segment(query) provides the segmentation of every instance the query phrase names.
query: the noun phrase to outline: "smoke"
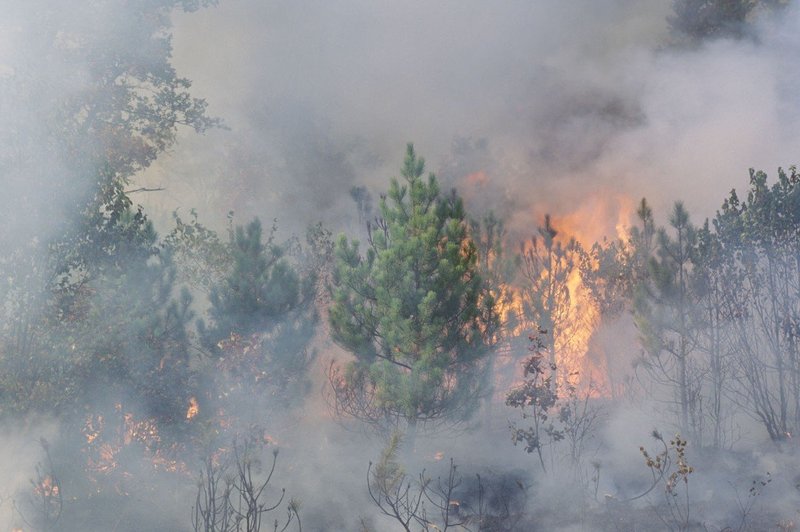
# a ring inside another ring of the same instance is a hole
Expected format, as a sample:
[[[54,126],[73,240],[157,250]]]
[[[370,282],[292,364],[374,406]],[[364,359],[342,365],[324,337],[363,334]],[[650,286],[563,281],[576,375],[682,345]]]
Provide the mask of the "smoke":
[[[391,6],[356,1],[332,4],[321,2],[268,3],[239,0],[177,20],[175,60],[232,130],[185,141],[146,180],[167,184],[184,205],[191,189],[241,191],[211,200],[189,195],[204,212],[214,206],[271,217],[294,229],[319,218],[338,229],[352,223],[354,207],[347,194],[352,185],[366,185],[377,195],[396,171],[405,142],[414,141],[430,167],[469,198],[476,213],[490,208],[509,219],[514,230],[527,234],[548,210],[557,216],[592,209],[599,196],[653,197],[657,213],[666,211],[674,200],[683,198],[696,217],[708,216],[718,207],[722,193],[745,182],[748,168],[784,166],[797,140],[798,104],[792,94],[797,37],[791,30],[799,12],[792,8],[779,20],[764,20],[753,40],[709,42],[694,50],[665,48],[668,2],[508,2],[501,8],[480,2],[407,2]],[[480,173],[485,177],[477,183],[466,178]],[[602,229],[613,234],[615,219]],[[159,198],[166,210],[175,204]]]
[[[2,491],[0,495],[0,521],[6,525],[20,520],[18,513],[20,508],[24,508],[30,503],[32,498],[25,488],[30,488],[30,479],[33,471],[45,461],[45,454],[39,441],[50,442],[57,433],[54,420],[28,420],[28,423],[19,423],[11,430],[7,430],[0,440],[0,452],[4,457],[14,457],[13,461],[4,458],[1,473],[4,480]]]
[[[433,171],[442,171],[465,156],[456,149],[460,138],[489,144],[481,164],[464,172],[488,171],[492,188],[503,192],[491,208],[507,213],[506,199],[523,195],[537,201],[559,186],[575,168],[597,158],[611,134],[643,120],[627,88],[609,73],[628,61],[627,54],[655,46],[664,32],[664,7],[662,2],[580,2],[566,7],[558,2],[511,2],[501,9],[478,2],[406,3],[390,6],[358,1],[333,5],[317,2],[282,4],[233,1],[177,21],[175,62],[210,100],[212,112],[224,116],[230,131],[184,142],[150,179],[158,183],[177,175],[215,174],[216,181],[207,186],[247,191],[247,199],[223,199],[226,208],[278,217],[284,224],[306,223],[311,216],[335,223],[353,209],[348,196],[349,186],[366,184],[376,193],[384,188],[387,177],[395,173],[405,143],[413,140]],[[465,175],[447,175],[450,185],[460,185]]]
[[[661,216],[675,199],[683,199],[697,220],[713,213],[728,189],[744,187],[749,166],[769,169],[791,163],[799,142],[796,58],[800,52],[800,7],[790,7],[779,20],[761,19],[753,39],[708,41],[696,50],[665,47],[669,2],[658,0],[511,1],[500,4],[469,0],[375,2],[370,0],[267,2],[260,0],[224,0],[216,7],[193,13],[174,13],[173,63],[227,125],[202,136],[179,130],[178,143],[134,179],[138,185],[167,190],[134,196],[164,229],[173,210],[197,208],[201,219],[220,229],[233,209],[239,221],[257,215],[292,234],[320,220],[335,231],[357,232],[359,219],[350,188],[364,185],[376,198],[397,171],[405,143],[411,140],[446,185],[459,188],[475,217],[490,209],[507,220],[514,237],[531,235],[547,211],[589,240],[615,234],[639,197],[646,196]],[[0,159],[0,245],[11,251],[64,229],[76,215],[71,210],[94,184],[78,178],[86,167],[68,157],[61,130],[54,130],[65,101],[84,96],[91,86],[91,59],[71,55],[73,34],[47,35],[48,22],[68,14],[65,24],[80,34],[101,27],[112,33],[126,27],[126,12],[94,4],[71,12],[46,1],[10,3],[0,16]],[[270,396],[243,403],[241,410],[276,427],[281,453],[275,482],[305,500],[309,529],[356,529],[359,516],[375,513],[364,491],[366,461],[378,459],[381,443],[344,430],[326,417],[317,381],[305,410],[277,411]],[[531,480],[535,459],[510,443],[504,413],[493,412],[472,432],[424,440],[417,451],[418,463],[408,465],[411,476],[426,467],[441,475],[440,451],[466,465],[464,476],[488,471],[468,465],[474,462],[524,485],[530,512],[547,512],[549,529],[570,529],[553,514],[573,493],[567,474]],[[648,473],[636,448],[645,443],[663,405],[644,401],[634,411],[617,411],[590,449],[603,468],[598,490],[621,500],[646,486]],[[130,488],[147,494],[130,501],[128,521],[148,514],[155,528],[169,522],[177,529],[187,524],[195,470],[169,480],[155,476]],[[43,434],[51,440],[57,431],[49,424],[35,424],[21,436],[0,439],[7,490],[0,497],[0,521],[15,520],[8,498],[26,490],[41,453],[29,444]],[[701,482],[704,500],[719,500],[717,522],[727,526],[736,508],[720,487],[738,474],[737,486],[749,487],[748,473],[796,469],[793,458],[751,453],[742,459],[753,467],[745,472],[730,464]],[[601,338],[604,356],[615,356],[614,343],[636,334],[628,321]],[[324,363],[338,353],[326,340],[314,339]],[[47,284],[19,259],[31,285]],[[14,301],[35,316],[39,302]],[[605,508],[597,498],[585,503],[592,512]],[[773,506],[788,508],[794,500],[788,495]],[[10,261],[12,251],[0,253],[0,266]],[[789,492],[793,481],[788,472],[781,485]],[[158,499],[171,491],[173,508]]]
[[[39,25],[35,24],[35,11],[14,5],[4,10],[0,25],[0,110],[3,117],[0,133],[0,169],[3,176],[3,191],[0,195],[0,241],[6,246],[16,247],[29,242],[34,237],[45,238],[64,221],[66,208],[82,191],[81,183],[76,182],[70,187],[66,186],[66,162],[60,158],[57,132],[50,128],[59,101],[70,99],[79,87],[80,65],[67,76],[64,66],[41,46],[43,20]]]

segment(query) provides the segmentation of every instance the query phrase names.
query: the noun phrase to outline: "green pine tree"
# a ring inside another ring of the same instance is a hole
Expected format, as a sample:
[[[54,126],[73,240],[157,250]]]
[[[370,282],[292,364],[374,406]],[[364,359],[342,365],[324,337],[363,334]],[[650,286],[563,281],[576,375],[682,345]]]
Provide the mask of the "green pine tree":
[[[337,242],[329,318],[333,340],[355,356],[355,360],[342,370],[333,367],[332,380],[336,394],[336,405],[343,412],[378,425],[406,423],[412,438],[418,422],[455,422],[467,418],[478,403],[484,384],[486,345],[497,324],[495,302],[479,273],[477,248],[470,236],[462,201],[456,194],[443,195],[433,173],[423,178],[424,162],[408,144],[401,180],[392,178],[388,194],[381,199],[379,221],[369,226],[369,243],[365,255],[360,254],[358,242],[350,242],[343,234]]]
[[[208,327],[202,322],[198,323],[199,334],[206,348],[217,355],[229,359],[227,367],[240,385],[250,393],[250,384],[261,383],[277,387],[286,399],[285,392],[291,388],[298,392],[307,389],[306,370],[312,357],[307,347],[317,321],[316,313],[309,303],[313,300],[315,278],[313,273],[302,276],[286,256],[286,247],[275,242],[275,226],[264,242],[261,222],[256,218],[245,227],[239,226],[232,232],[228,247],[232,263],[228,275],[211,289],[209,315],[212,323]]]
[[[230,249],[233,261],[231,272],[224,281],[212,289],[210,296],[211,307],[210,314],[214,324],[207,332],[206,340],[214,344],[233,333],[247,335],[265,329],[298,304],[300,297],[300,278],[284,257],[285,250],[275,242],[272,234],[265,243],[261,242],[263,232],[260,220],[255,219],[245,227],[239,226],[231,236]]]
[[[703,326],[698,304],[698,296],[692,285],[693,266],[697,251],[697,233],[682,202],[676,202],[669,220],[673,237],[663,228],[658,231],[656,253],[650,260],[649,266],[650,274],[648,281],[640,285],[635,298],[634,307],[635,320],[641,334],[642,343],[650,358],[646,365],[661,382],[665,382],[675,391],[675,401],[678,411],[678,424],[683,434],[690,434],[699,438],[702,422],[699,411],[699,386],[693,369],[698,330]]]

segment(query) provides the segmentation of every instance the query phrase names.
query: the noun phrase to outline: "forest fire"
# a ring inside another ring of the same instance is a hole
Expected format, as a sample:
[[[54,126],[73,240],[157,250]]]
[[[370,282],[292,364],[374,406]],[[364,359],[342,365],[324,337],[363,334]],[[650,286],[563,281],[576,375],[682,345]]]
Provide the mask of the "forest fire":
[[[628,232],[632,225],[635,214],[637,200],[627,195],[599,192],[582,199],[577,209],[564,213],[552,213],[553,226],[570,238],[574,238],[586,249],[590,248],[595,242],[599,242],[611,236],[624,240],[628,238]]]
[[[137,419],[131,412],[121,414],[121,405],[117,405],[116,415],[121,415],[121,423],[115,423],[115,428],[109,428],[106,417],[98,414],[87,417],[82,430],[86,443],[84,450],[87,461],[87,469],[95,473],[109,474],[117,470],[120,465],[120,456],[127,447],[138,446],[146,453],[153,468],[169,472],[187,472],[187,467],[183,461],[174,457],[181,449],[175,442],[165,446],[159,433],[157,420],[151,419]]]
[[[593,337],[600,324],[600,311],[582,277],[589,270],[597,267],[590,251],[595,242],[603,241],[604,235],[614,234],[624,243],[627,239],[635,202],[626,196],[599,195],[586,201],[577,209],[568,213],[545,217],[545,223],[532,238],[521,245],[522,271],[515,282],[505,287],[511,297],[501,299],[499,310],[502,322],[507,325],[506,336],[524,338],[540,330],[551,362],[556,365],[559,386],[572,385],[593,397],[610,396],[605,361],[593,351]],[[504,365],[516,360],[516,356],[501,356],[506,349],[501,349],[500,365]]]
[[[367,2],[164,0],[7,0],[0,15],[0,418],[0,530],[238,532],[314,530],[510,532],[534,530],[789,530],[800,513],[800,279],[800,174],[791,158],[800,144],[800,102],[794,91],[800,54],[800,0],[718,0],[535,2]]]
[[[589,252],[596,242],[601,242],[613,233],[621,242],[627,242],[635,205],[634,199],[623,195],[597,195],[584,202],[581,208],[566,214],[554,216],[552,223],[563,242],[573,238],[581,248],[579,261],[586,261],[583,267],[577,265],[569,271],[566,284],[569,294],[569,311],[568,338],[564,341],[563,354],[559,363],[566,366],[568,374],[576,375],[578,386],[592,396],[610,396],[607,378],[608,368],[604,367],[604,361],[592,352],[592,340],[601,319],[598,305],[592,298],[582,277],[585,266],[596,267]]]
[[[41,482],[34,484],[34,493],[38,496],[45,498],[58,497],[60,493],[60,488],[57,482],[56,483],[51,475],[45,475]]]
[[[186,417],[187,420],[192,420],[198,415],[199,411],[199,403],[195,397],[190,397],[189,403],[189,407],[187,408]]]
[[[591,249],[597,244],[617,240],[626,247],[636,202],[628,195],[600,190],[584,198],[570,211],[555,205],[536,206],[532,211],[522,209],[508,220],[508,231],[503,238],[504,256],[515,255],[520,259],[519,271],[502,283],[495,291],[502,328],[496,355],[496,366],[515,365],[528,346],[508,344],[510,339],[525,338],[542,330],[550,362],[558,367],[557,376],[559,385],[573,385],[594,397],[611,395],[606,358],[594,350],[593,338],[601,322],[600,309],[582,277],[599,268]],[[459,180],[469,201],[478,202],[492,182],[490,171],[480,170],[466,175]],[[497,375],[496,390],[506,389],[509,370]],[[480,236],[490,244],[494,235],[488,225]],[[496,251],[490,250],[489,265],[496,263]],[[514,367],[515,381],[520,378],[520,368]],[[523,240],[517,252],[513,253],[519,239]]]

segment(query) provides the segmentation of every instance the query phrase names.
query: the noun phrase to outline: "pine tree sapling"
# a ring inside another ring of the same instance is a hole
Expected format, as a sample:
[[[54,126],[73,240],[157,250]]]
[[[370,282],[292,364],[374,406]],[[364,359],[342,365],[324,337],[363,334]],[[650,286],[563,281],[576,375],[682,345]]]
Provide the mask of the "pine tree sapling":
[[[210,325],[198,322],[198,331],[205,348],[214,355],[217,368],[229,391],[238,390],[244,398],[264,385],[278,391],[281,399],[286,400],[304,394],[308,386],[306,375],[312,354],[307,347],[317,322],[317,314],[312,304],[315,288],[315,272],[307,272],[303,276],[287,255],[287,246],[275,242],[275,226],[265,240],[260,221],[256,218],[246,226],[239,226],[232,230],[227,248],[230,255],[230,266],[225,276],[210,288]]]
[[[483,389],[487,343],[497,324],[494,300],[480,275],[476,246],[471,239],[461,199],[456,194],[442,195],[435,175],[423,178],[424,162],[409,144],[402,172],[402,180],[391,179],[389,193],[380,200],[380,218],[368,227],[369,240],[365,256],[360,253],[359,244],[340,237],[335,250],[335,269],[332,280],[332,303],[329,314],[332,339],[356,357],[334,384],[335,395],[341,410],[378,424],[404,422],[412,429],[420,422],[458,421],[466,418],[475,407]],[[360,405],[371,404],[369,411],[349,407],[347,401]]]

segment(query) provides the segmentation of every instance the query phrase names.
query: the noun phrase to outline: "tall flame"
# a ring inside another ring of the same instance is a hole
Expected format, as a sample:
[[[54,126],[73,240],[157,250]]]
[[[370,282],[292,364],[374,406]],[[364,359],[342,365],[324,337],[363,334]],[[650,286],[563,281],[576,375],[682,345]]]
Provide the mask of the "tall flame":
[[[566,381],[593,396],[610,396],[607,362],[597,351],[592,339],[601,323],[601,315],[596,303],[592,298],[577,266],[569,274],[566,284],[570,298],[570,317],[569,330],[556,340],[555,353],[559,384],[564,385]],[[587,251],[596,243],[608,239],[626,239],[636,204],[629,196],[606,194],[592,197],[570,211],[552,213],[551,224],[558,232],[556,239],[564,244],[573,238]],[[502,302],[499,311],[503,323],[513,323],[509,318],[522,315],[523,307],[521,297],[516,291],[512,291],[512,297]],[[511,353],[509,348],[499,350],[496,365],[506,366],[518,359],[519,353]],[[520,320],[507,334],[513,337],[524,337],[534,333]],[[541,223],[543,215],[529,218],[527,230]],[[510,383],[497,382],[497,388],[499,392],[507,388]],[[498,375],[500,379],[508,378]]]
[[[593,336],[601,322],[599,309],[586,288],[580,272],[577,268],[569,276],[568,285],[572,309],[577,317],[572,343],[562,363],[566,363],[569,373],[577,374],[580,387],[593,395],[604,396],[609,394],[606,364],[597,355],[592,353],[592,344]],[[589,250],[596,242],[617,238],[625,241],[635,209],[635,201],[627,195],[599,194],[590,198],[573,211],[552,216],[553,225],[565,239],[574,238],[585,250]]]

